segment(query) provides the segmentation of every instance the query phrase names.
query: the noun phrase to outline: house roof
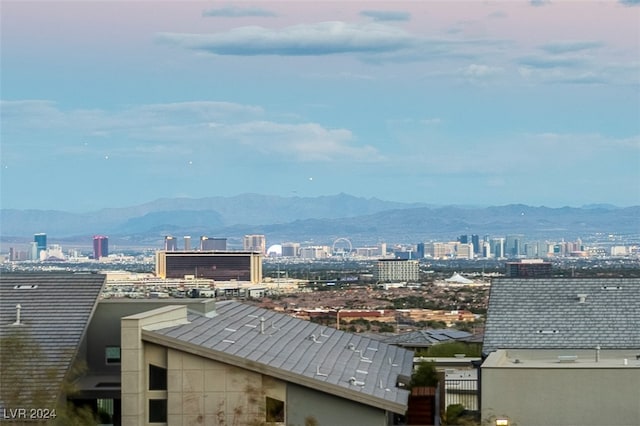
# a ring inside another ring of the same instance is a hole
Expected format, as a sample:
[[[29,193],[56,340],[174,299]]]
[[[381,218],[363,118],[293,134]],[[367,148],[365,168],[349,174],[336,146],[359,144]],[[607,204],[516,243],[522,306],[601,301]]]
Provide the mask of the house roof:
[[[495,279],[491,286],[484,340],[483,352],[487,353],[499,349],[570,349],[593,348],[599,345],[603,349],[640,349],[640,278],[622,279]]]
[[[6,390],[2,396],[4,403],[51,403],[59,394],[62,382],[69,369],[84,335],[104,284],[105,276],[100,274],[44,273],[3,273],[0,277],[0,333],[5,351],[2,355],[5,369],[8,364],[23,370],[13,373],[20,382],[22,390],[21,398],[32,398],[36,391],[39,401],[13,401],[7,400],[19,396],[7,397]],[[20,305],[20,324],[15,324],[17,319],[17,310],[16,305]],[[23,350],[15,350],[17,344],[28,345]],[[3,381],[11,379],[4,370]],[[18,343],[12,336],[21,336]],[[6,348],[14,348],[13,352],[9,353]],[[25,355],[33,357],[25,359]]]
[[[215,317],[192,313],[188,314],[190,323],[156,330],[144,330],[142,335],[145,340],[177,347],[227,363],[263,373],[291,382],[376,407],[399,413],[406,412],[409,392],[396,387],[399,376],[411,377],[413,352],[352,333],[348,333],[272,311],[237,302],[230,301],[217,303]]]
[[[450,329],[435,329],[431,330],[419,330],[394,336],[393,336],[382,341],[386,343],[403,347],[429,347],[435,344],[441,343],[449,341],[462,340],[469,338],[473,335],[467,332]]]

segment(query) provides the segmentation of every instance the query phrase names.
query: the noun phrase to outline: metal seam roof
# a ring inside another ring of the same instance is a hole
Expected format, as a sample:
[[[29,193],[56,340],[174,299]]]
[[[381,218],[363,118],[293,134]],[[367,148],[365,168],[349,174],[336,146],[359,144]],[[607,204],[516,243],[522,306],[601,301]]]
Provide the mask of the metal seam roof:
[[[291,317],[287,315],[236,302],[225,302],[217,304],[217,315],[211,318],[189,314],[191,323],[152,331],[145,331],[143,335],[165,337],[207,350],[223,353],[240,362],[251,361],[280,373],[279,377],[299,377],[295,383],[307,382],[335,389],[335,394],[342,394],[359,402],[368,401],[371,406],[392,408],[397,412],[400,406],[405,410],[408,399],[408,391],[396,387],[398,375],[411,376],[413,353],[367,338]],[[264,334],[260,333],[260,317],[264,317]],[[350,377],[355,377],[358,385],[349,384]],[[354,346],[354,351],[348,347],[351,342]],[[366,349],[376,347],[377,351]],[[380,390],[380,380],[383,386]]]

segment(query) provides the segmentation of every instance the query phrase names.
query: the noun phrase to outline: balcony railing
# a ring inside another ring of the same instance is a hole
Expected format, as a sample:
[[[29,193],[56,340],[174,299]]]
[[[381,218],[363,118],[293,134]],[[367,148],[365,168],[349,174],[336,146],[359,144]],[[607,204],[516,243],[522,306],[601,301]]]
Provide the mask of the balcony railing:
[[[476,378],[462,379],[445,379],[445,407],[454,404],[460,404],[464,406],[466,410],[475,411],[479,410],[478,397],[478,382]]]

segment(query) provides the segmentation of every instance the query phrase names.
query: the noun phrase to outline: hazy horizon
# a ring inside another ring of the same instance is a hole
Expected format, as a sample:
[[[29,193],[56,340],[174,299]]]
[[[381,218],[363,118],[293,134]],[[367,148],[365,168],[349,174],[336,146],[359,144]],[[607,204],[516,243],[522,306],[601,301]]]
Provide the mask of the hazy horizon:
[[[640,205],[640,9],[635,1],[600,2],[366,1],[326,2],[58,2],[3,1],[1,29],[1,208],[82,212],[138,205],[162,198],[230,196],[247,193],[310,197],[347,193],[359,197],[409,203],[482,206],[516,204],[553,207],[607,204],[623,207]]]

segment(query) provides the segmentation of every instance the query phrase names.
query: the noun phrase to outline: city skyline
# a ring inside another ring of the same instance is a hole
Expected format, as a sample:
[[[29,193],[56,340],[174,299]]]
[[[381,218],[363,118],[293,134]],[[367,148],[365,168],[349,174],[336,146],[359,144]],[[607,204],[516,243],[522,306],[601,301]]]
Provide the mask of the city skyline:
[[[1,208],[52,209],[77,212],[136,205],[160,198],[226,196],[249,193],[307,197],[344,193],[392,201],[446,204],[523,204],[553,207],[606,203],[623,206],[640,205],[640,34],[638,1],[584,2],[293,2],[38,2],[5,1],[2,6]]]

